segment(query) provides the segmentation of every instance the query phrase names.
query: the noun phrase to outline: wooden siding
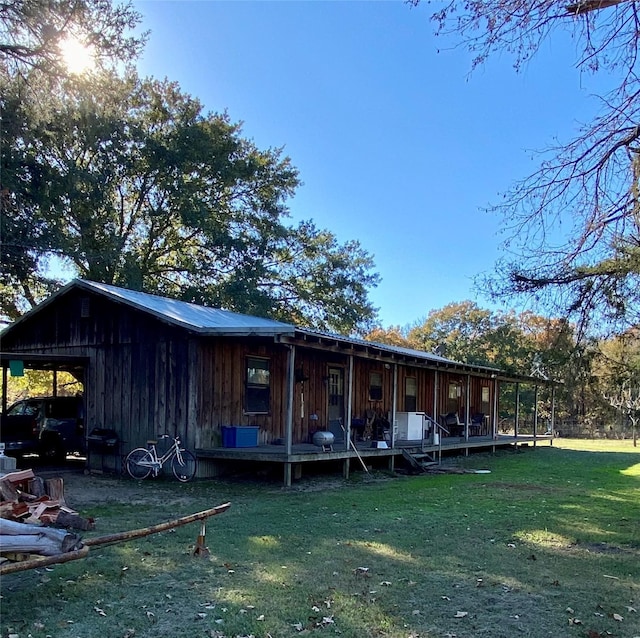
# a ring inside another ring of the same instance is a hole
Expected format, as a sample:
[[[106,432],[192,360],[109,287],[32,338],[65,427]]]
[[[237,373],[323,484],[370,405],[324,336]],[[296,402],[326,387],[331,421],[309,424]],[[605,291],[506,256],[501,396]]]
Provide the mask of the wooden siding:
[[[420,364],[386,362],[378,356],[367,359],[367,353],[351,354],[351,350],[304,341],[292,346],[275,342],[272,337],[203,337],[162,321],[149,314],[95,293],[72,288],[68,293],[21,322],[2,343],[6,350],[85,357],[89,360],[84,377],[87,433],[96,427],[115,429],[121,438],[123,452],[165,432],[179,434],[190,449],[210,449],[222,445],[222,427],[226,425],[251,425],[260,427],[260,443],[283,442],[287,434],[288,376],[289,347],[294,347],[297,379],[294,385],[293,410],[293,444],[309,443],[316,429],[329,429],[329,369],[341,369],[344,379],[343,415],[348,416],[349,386],[352,391],[352,418],[364,418],[371,409],[388,416],[393,410],[394,376],[397,372],[397,411],[406,411],[404,392],[406,378],[415,377],[417,390],[415,410],[436,418],[454,409],[463,421],[466,415],[466,387],[470,385],[470,413],[491,413],[495,385],[490,378],[443,371],[437,373],[438,387],[437,408],[433,411],[437,372]],[[250,414],[245,411],[246,363],[248,356],[269,358],[270,364],[270,411],[266,414]],[[376,372],[382,378],[382,396],[378,401],[370,398],[370,374]],[[449,383],[457,383],[462,390],[450,404],[448,397]],[[489,387],[489,403],[482,404],[482,386]],[[353,376],[349,379],[351,355],[353,362]]]
[[[9,343],[3,339],[3,347],[26,352],[84,356],[90,359],[84,377],[86,432],[97,427],[115,429],[120,437],[122,450],[145,444],[148,439],[155,439],[159,433],[179,434],[189,447],[195,444],[195,397],[191,362],[197,349],[193,338],[189,333],[151,318],[145,313],[86,292],[72,291],[64,299],[64,303],[53,304],[26,320]],[[89,316],[82,316],[82,308],[89,299]]]

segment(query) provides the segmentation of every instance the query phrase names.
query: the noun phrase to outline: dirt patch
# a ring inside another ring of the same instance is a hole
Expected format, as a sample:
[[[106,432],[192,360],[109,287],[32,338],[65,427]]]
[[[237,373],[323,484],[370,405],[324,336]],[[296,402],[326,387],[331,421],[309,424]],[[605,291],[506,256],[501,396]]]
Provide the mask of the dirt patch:
[[[536,485],[524,483],[491,482],[491,489],[495,489],[509,491],[543,492],[548,493],[555,490],[557,488],[546,486]]]
[[[92,474],[86,473],[82,470],[65,468],[56,468],[35,472],[44,478],[55,477],[61,477],[64,482],[64,493],[68,506],[80,512],[89,507],[112,503],[143,504],[156,504],[170,505],[191,500],[190,497],[169,495],[163,489],[160,494],[155,490],[150,490],[148,484],[133,480],[127,477],[113,474]]]

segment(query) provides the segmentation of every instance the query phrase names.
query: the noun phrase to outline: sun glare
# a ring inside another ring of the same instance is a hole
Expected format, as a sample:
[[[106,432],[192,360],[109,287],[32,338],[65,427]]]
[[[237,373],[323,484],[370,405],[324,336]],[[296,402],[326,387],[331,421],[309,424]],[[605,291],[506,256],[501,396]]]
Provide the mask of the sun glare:
[[[95,65],[95,52],[93,47],[84,45],[77,39],[69,35],[65,40],[60,43],[60,49],[63,60],[70,73],[79,74],[92,70]]]

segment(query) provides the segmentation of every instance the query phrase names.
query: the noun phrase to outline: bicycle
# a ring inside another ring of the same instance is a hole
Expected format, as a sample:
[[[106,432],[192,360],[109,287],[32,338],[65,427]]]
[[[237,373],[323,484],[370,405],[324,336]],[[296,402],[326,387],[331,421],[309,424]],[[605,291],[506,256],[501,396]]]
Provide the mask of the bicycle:
[[[132,478],[141,480],[147,478],[152,472],[154,477],[157,477],[166,462],[170,460],[173,474],[179,482],[188,482],[195,476],[197,465],[196,457],[182,446],[179,437],[172,437],[167,434],[160,434],[158,439],[173,438],[173,442],[170,448],[163,454],[159,456],[156,447],[158,441],[148,441],[148,448],[141,447],[131,450],[125,459],[125,467],[127,472]]]

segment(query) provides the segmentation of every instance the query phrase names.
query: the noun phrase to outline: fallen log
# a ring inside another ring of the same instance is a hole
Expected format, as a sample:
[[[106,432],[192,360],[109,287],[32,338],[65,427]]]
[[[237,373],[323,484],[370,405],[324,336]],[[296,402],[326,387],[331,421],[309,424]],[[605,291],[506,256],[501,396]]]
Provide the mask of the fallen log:
[[[129,540],[149,535],[184,525],[198,520],[202,520],[224,512],[230,507],[232,503],[228,502],[218,506],[171,521],[145,528],[88,539],[83,542],[83,547],[54,556],[36,558],[18,562],[0,565],[0,576],[59,563],[62,563],[83,558],[88,555],[90,547]],[[37,527],[38,530],[50,532],[61,532],[61,530]],[[13,523],[23,528],[28,526],[24,524],[11,521],[2,521],[2,523]]]
[[[57,555],[78,549],[82,544],[79,536],[63,530],[16,522],[0,518],[0,553],[17,552],[35,553],[44,556],[52,556]]]
[[[202,520],[224,512],[231,506],[230,501],[219,506],[190,515],[171,521],[148,527],[94,538],[86,539],[83,543],[88,546],[95,546],[128,540],[145,536],[175,528],[198,520]]]

